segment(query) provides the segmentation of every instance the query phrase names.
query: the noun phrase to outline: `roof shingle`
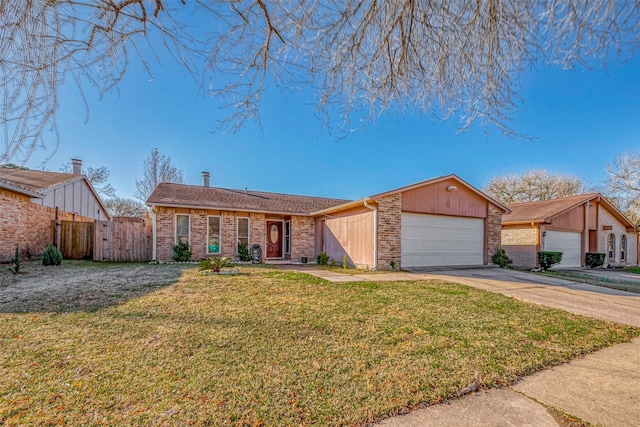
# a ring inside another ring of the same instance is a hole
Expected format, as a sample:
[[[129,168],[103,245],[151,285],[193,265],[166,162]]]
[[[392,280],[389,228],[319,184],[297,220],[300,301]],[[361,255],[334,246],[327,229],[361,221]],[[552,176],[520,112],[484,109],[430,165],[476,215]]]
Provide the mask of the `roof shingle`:
[[[241,190],[166,183],[161,183],[147,200],[147,204],[171,206],[183,206],[225,210],[242,210],[260,212],[300,214],[307,214],[345,203],[349,200],[327,198],[245,190]]]
[[[544,222],[574,207],[600,196],[598,193],[590,193],[581,195],[542,201],[513,204],[506,206],[511,210],[511,214],[503,215],[503,224],[519,222]]]
[[[82,176],[82,175],[24,169],[0,167],[0,180],[7,182],[32,191],[38,192],[75,179]]]

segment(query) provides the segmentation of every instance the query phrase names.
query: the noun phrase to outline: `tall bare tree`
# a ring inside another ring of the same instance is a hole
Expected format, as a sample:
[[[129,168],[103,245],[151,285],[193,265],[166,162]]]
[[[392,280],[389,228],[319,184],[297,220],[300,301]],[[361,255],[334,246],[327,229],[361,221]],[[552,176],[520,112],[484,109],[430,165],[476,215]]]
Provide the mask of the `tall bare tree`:
[[[160,155],[158,149],[154,147],[150,156],[144,161],[143,180],[136,180],[136,190],[133,196],[144,204],[158,185],[163,182],[172,183],[184,183],[182,170],[177,169],[172,163],[171,158],[167,156]]]
[[[111,216],[120,216],[135,217],[142,216],[146,212],[146,208],[144,204],[137,200],[128,198],[114,197],[104,201],[105,208],[108,210]]]
[[[606,164],[607,179],[605,184],[607,188],[608,194],[620,210],[628,216],[635,224],[640,225],[640,151],[631,151],[616,155],[612,162]]]
[[[587,193],[593,190],[584,179],[576,176],[553,174],[545,170],[531,170],[521,174],[500,175],[492,178],[484,189],[486,194],[499,201],[505,204],[539,201],[572,196]]]
[[[235,130],[248,118],[258,119],[262,93],[271,84],[290,91],[309,86],[314,91],[319,114],[327,118],[330,112],[339,112],[347,129],[352,117],[372,120],[384,111],[412,111],[444,118],[458,116],[462,130],[477,122],[496,125],[505,134],[514,134],[508,117],[519,100],[519,75],[538,63],[558,64],[564,67],[587,66],[592,58],[628,60],[640,45],[640,3],[636,1],[602,0],[462,0],[458,1],[348,0],[199,0],[172,2],[165,0],[55,0],[3,0],[0,4],[0,123],[4,144],[0,156],[0,163],[25,163],[42,142],[43,131],[54,126],[59,86],[67,80],[87,81],[103,93],[116,86],[126,74],[130,61],[138,59],[151,71],[150,59],[166,50],[201,83],[211,81],[211,93],[223,96],[233,111],[225,124]],[[192,25],[195,15],[200,23],[210,18],[209,28]],[[218,81],[229,82],[221,87],[215,86]]]

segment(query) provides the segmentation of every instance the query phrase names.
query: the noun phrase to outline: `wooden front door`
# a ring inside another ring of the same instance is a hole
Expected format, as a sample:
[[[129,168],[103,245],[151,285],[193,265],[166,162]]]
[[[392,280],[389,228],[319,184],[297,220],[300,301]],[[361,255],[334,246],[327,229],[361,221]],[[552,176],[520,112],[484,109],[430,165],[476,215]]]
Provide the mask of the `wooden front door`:
[[[267,221],[267,251],[266,258],[280,258],[283,256],[282,247],[282,222],[274,221]]]

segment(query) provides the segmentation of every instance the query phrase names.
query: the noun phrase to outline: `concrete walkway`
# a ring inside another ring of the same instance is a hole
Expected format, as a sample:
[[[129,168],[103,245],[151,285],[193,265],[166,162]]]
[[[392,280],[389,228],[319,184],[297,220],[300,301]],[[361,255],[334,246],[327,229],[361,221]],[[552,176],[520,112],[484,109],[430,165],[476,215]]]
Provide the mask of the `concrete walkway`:
[[[550,407],[578,418],[591,424],[609,427],[621,427],[640,426],[640,338],[631,342],[614,346],[562,365],[539,372],[523,379],[510,388],[488,390],[384,420],[377,425],[387,427],[450,426],[561,426],[567,425]],[[307,266],[286,266],[286,267],[335,282],[417,280],[444,280],[499,293],[519,299],[609,321],[640,327],[640,295],[571,281],[509,270],[483,268],[474,269],[404,272],[381,274],[348,275]]]

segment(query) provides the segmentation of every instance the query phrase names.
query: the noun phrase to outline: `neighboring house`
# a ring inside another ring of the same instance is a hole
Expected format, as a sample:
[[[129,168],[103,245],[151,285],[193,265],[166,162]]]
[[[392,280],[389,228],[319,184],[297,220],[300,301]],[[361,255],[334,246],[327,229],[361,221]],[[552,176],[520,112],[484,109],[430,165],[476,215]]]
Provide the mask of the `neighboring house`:
[[[5,261],[13,257],[15,248],[19,248],[22,256],[28,257],[42,254],[47,245],[53,242],[53,220],[89,221],[110,219],[100,199],[84,176],[79,173],[81,162],[74,160],[74,173],[70,174],[14,168],[0,167],[0,207],[2,214],[0,221],[0,261]]]
[[[559,251],[564,253],[559,267],[578,267],[585,266],[585,253],[590,252],[606,253],[605,265],[616,266],[637,265],[638,255],[637,231],[633,223],[600,194],[595,193],[544,201],[507,205],[512,213],[502,217],[502,246],[517,267],[532,268],[537,267],[537,251]]]
[[[437,178],[355,201],[208,187],[208,174],[204,172],[202,186],[161,183],[147,201],[154,215],[154,260],[165,261],[171,259],[174,244],[179,241],[189,242],[194,258],[199,259],[211,255],[236,256],[238,243],[260,244],[265,260],[288,260],[299,263],[304,257],[311,262],[321,252],[325,252],[336,262],[341,263],[345,254],[350,265],[368,268],[388,269],[393,261],[397,266],[409,267],[487,264],[500,243],[501,216],[509,210],[454,175]]]

